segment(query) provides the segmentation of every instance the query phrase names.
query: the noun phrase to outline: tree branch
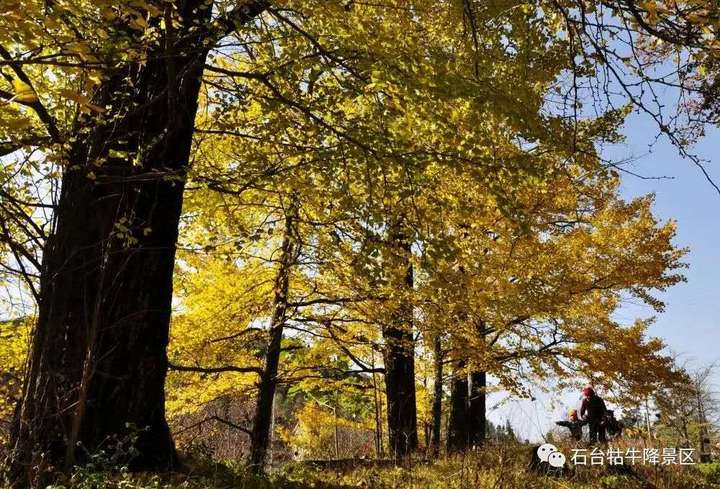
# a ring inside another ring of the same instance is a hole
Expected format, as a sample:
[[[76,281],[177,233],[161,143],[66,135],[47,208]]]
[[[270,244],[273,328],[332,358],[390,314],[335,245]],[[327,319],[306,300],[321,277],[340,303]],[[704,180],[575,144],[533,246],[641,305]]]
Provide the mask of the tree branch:
[[[168,363],[168,369],[170,370],[187,372],[210,373],[222,373],[226,372],[245,373],[255,373],[260,374],[263,370],[259,367],[244,367],[232,366],[210,367],[206,368],[202,367],[187,366]]]
[[[61,143],[61,137],[55,121],[44,106],[39,100],[32,102],[23,102],[15,100],[15,102],[32,108],[44,124],[53,142],[56,143]],[[0,56],[6,60],[13,71],[18,78],[35,92],[32,82],[23,70],[21,65],[15,61],[9,52],[2,46],[0,46]],[[0,96],[9,100],[13,100],[13,95],[8,92],[0,90]]]

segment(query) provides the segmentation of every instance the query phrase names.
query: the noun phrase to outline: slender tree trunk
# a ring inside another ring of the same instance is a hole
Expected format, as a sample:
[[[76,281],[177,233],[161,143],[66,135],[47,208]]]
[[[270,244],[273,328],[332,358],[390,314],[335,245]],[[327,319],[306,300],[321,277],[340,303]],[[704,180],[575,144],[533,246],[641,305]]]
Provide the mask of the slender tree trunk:
[[[298,204],[293,196],[292,200],[285,212],[285,225],[283,241],[281,247],[280,263],[275,283],[274,309],[268,334],[267,350],[263,370],[261,374],[251,437],[251,448],[250,463],[254,473],[263,472],[271,433],[272,409],[276,388],[284,325],[286,320],[290,276],[291,268],[295,264],[298,252],[296,231],[295,227],[297,218]]]
[[[391,324],[382,329],[385,343],[384,355],[387,404],[388,432],[391,453],[396,460],[405,457],[417,448],[418,444],[415,381],[413,322],[413,308],[411,302],[403,301],[398,307]],[[404,282],[397,287],[406,292],[412,291],[414,280],[412,266],[410,262],[411,246],[404,234],[396,231],[391,238],[396,245],[397,255],[391,262],[406,271]]]
[[[340,459],[340,452],[339,429],[339,423],[338,412],[339,404],[337,396],[337,390],[334,398],[335,404],[333,407],[334,431],[334,439],[335,457],[336,461]]]
[[[700,382],[695,382],[695,390],[698,416],[699,430],[699,458],[701,463],[709,463],[711,460],[711,454],[708,449],[708,445],[710,441],[707,426],[707,421],[702,400],[702,392]]]
[[[53,231],[43,253],[38,318],[32,341],[22,398],[11,434],[10,477],[13,485],[44,487],[54,471],[65,470],[99,449],[133,445],[135,453],[129,461],[132,469],[168,469],[178,462],[165,416],[164,393],[174,260],[185,175],[189,158],[202,71],[208,50],[198,37],[199,27],[210,20],[212,4],[198,0],[175,1],[175,6],[158,0],[148,2],[169,13],[174,8],[182,20],[164,32],[166,40],[143,55],[146,61],[115,69],[102,84],[93,102],[107,111],[97,118],[86,117],[78,125],[75,138],[71,141]]]
[[[442,348],[442,338],[438,333],[433,340],[433,366],[434,370],[432,412],[432,430],[430,443],[431,447],[431,451],[433,455],[438,455],[440,448],[441,432],[442,410],[443,380],[443,368],[444,356]]]
[[[465,361],[458,361],[455,365],[451,385],[450,413],[447,432],[447,448],[448,452],[457,452],[466,450],[469,444],[469,430],[468,411],[467,407],[468,401],[468,377],[465,371]]]
[[[647,433],[648,445],[653,438],[652,433],[652,428],[650,422],[650,415],[648,401],[647,397],[646,397],[644,402],[645,412],[645,421]]]
[[[374,369],[376,368],[375,361],[374,350],[371,350],[371,369],[373,369],[372,375],[373,389],[373,396],[375,412],[375,442],[376,458],[382,458],[383,456],[382,423],[381,396],[378,392],[378,385]]]

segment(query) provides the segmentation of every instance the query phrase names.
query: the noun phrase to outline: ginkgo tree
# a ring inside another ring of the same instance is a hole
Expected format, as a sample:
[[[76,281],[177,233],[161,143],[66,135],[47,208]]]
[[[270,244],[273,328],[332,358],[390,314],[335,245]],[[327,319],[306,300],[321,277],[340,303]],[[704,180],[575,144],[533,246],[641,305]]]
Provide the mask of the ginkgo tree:
[[[523,198],[524,217],[518,221],[505,219],[490,202],[476,199],[473,192],[448,194],[442,206],[442,224],[424,249],[425,290],[419,290],[430,338],[441,336],[446,346],[436,350],[455,365],[453,393],[448,441],[452,448],[468,448],[482,440],[482,433],[475,435],[467,423],[473,418],[484,417],[485,374],[493,374],[500,388],[527,396],[533,381],[552,382],[555,387],[571,386],[580,379],[590,379],[615,390],[618,395],[645,392],[675,378],[671,359],[664,354],[662,341],[647,336],[648,322],[641,320],[631,325],[620,324],[614,319],[617,308],[628,295],[662,312],[664,305],[652,296],[652,291],[662,291],[684,279],[680,273],[684,251],[673,246],[674,223],[657,223],[651,212],[652,196],[625,202],[617,196],[618,179],[607,172],[591,176],[581,170],[526,189]],[[475,395],[469,383],[474,375],[480,385]],[[462,182],[463,188],[472,188],[470,182]],[[476,408],[468,394],[479,404]],[[430,200],[439,199],[434,192]]]
[[[305,248],[289,287],[287,302],[295,309],[285,317],[286,347],[306,349],[308,354],[281,357],[278,382],[301,384],[300,370],[332,380],[337,371],[315,367],[328,364],[332,356],[350,355],[353,374],[367,381],[378,369],[383,350],[382,326],[392,322],[398,302],[412,304],[414,335],[419,333],[426,344],[441,334],[446,347],[439,365],[449,358],[455,366],[450,433],[459,433],[457,449],[474,445],[467,436],[482,436],[462,421],[467,401],[462,396],[465,373],[490,374],[499,379],[499,387],[524,396],[531,381],[553,381],[562,387],[584,377],[616,390],[620,397],[641,395],[675,378],[660,341],[647,337],[647,322],[621,326],[612,318],[626,292],[662,311],[662,304],[649,295],[650,289],[662,290],[681,280],[682,251],[672,247],[673,223],[659,224],[650,214],[651,197],[625,203],[617,197],[618,179],[609,172],[589,173],[578,168],[549,182],[524,185],[519,214],[512,219],[504,214],[492,195],[482,191],[481,184],[434,165],[424,177],[434,184],[414,192],[413,251],[409,259],[416,273],[412,288],[403,292],[384,274],[384,258],[394,247],[380,227],[373,232],[357,208],[328,210],[301,200],[299,239]],[[185,302],[196,305],[179,313],[173,342],[184,365],[184,388],[172,383],[171,396],[183,400],[190,412],[223,394],[239,399],[254,396],[253,378],[262,371],[262,357],[268,352],[261,325],[272,316],[272,285],[282,264],[281,251],[282,206],[272,204],[285,193],[269,186],[266,194],[246,190],[241,198],[231,192],[200,191],[188,213],[194,221],[185,234],[199,242],[186,263],[198,263],[182,271],[183,280],[201,280],[196,287],[182,289]],[[216,374],[201,383],[188,372]],[[472,419],[484,419],[484,410],[475,408]],[[417,346],[410,343],[401,346],[413,355]],[[322,213],[336,217],[323,223],[317,216]],[[244,428],[250,434],[254,424],[250,418]],[[482,387],[476,394],[476,402],[485,398]],[[255,215],[252,226],[242,220]],[[420,390],[414,375],[413,390]],[[286,342],[303,337],[303,343]],[[255,353],[247,357],[251,343]]]
[[[419,4],[408,18],[409,8],[348,8],[338,5],[317,9],[305,4],[287,12],[269,8],[274,23],[260,26],[250,35],[255,43],[213,58],[206,71],[207,106],[199,130],[202,147],[228,145],[227,155],[234,161],[196,174],[197,183],[214,191],[238,194],[270,178],[289,179],[316,189],[306,202],[321,196],[338,207],[341,220],[343,209],[354,209],[355,232],[372,236],[363,240],[362,252],[383,257],[380,261],[366,260],[366,273],[397,280],[393,293],[403,286],[412,289],[408,248],[413,243],[412,196],[423,189],[423,169],[432,164],[448,165],[483,182],[482,191],[492,195],[508,213],[513,211],[517,183],[550,174],[574,153],[591,150],[594,141],[609,135],[620,114],[612,113],[595,121],[572,121],[544,112],[547,92],[568,62],[557,54],[565,51],[565,41],[550,39],[553,31],[525,8],[501,10],[490,8],[473,12],[472,22],[492,24],[502,17],[508,25],[475,37],[453,32],[452,25],[468,20],[463,9],[449,9],[445,4]],[[387,326],[393,314],[405,317],[400,327],[385,327],[385,375],[388,391],[390,437],[404,444],[392,449],[403,455],[417,446],[412,355],[406,352],[411,336],[412,308],[397,300],[385,302],[397,310],[385,309]],[[504,43],[505,29],[528,33],[511,49]],[[398,42],[397,23],[407,23],[402,42]],[[512,97],[500,91],[508,84],[517,88]],[[581,164],[596,165],[592,158],[577,158]],[[370,22],[375,13],[384,22]],[[394,270],[382,270],[392,261]]]
[[[471,313],[484,324],[504,324],[495,331],[504,341],[494,340],[497,365],[491,368],[478,359],[477,324],[457,322],[457,313],[445,307],[429,316],[437,323],[424,331],[431,337],[434,327],[451,333],[457,358],[502,376],[505,388],[517,389],[521,378],[506,366],[514,361],[519,365],[540,352],[535,369],[560,351],[562,343],[576,343],[570,336],[546,348],[543,341],[557,322],[566,322],[568,331],[586,328],[596,316],[598,341],[576,340],[588,346],[618,340],[631,331],[602,338],[602,327],[620,329],[608,320],[618,303],[610,299],[603,308],[596,307],[606,296],[592,294],[601,286],[581,282],[570,274],[579,257],[584,257],[586,273],[601,274],[607,263],[580,231],[596,227],[637,226],[606,260],[627,252],[632,256],[614,271],[631,270],[630,261],[641,258],[654,264],[612,285],[611,294],[669,286],[681,277],[665,273],[678,267],[679,252],[673,251],[671,226],[655,232],[648,199],[627,205],[617,200],[615,176],[599,169],[599,162],[590,149],[595,139],[616,137],[614,129],[622,113],[614,113],[601,120],[575,123],[573,147],[551,139],[543,147],[524,148],[503,125],[479,129],[461,123],[462,108],[447,102],[458,131],[475,136],[480,151],[482,138],[494,139],[497,157],[524,159],[548,170],[545,179],[529,179],[503,195],[459,162],[444,159],[432,164],[423,162],[423,153],[404,156],[402,171],[395,170],[392,156],[358,153],[354,140],[338,140],[331,151],[310,138],[314,131],[330,130],[320,121],[265,92],[267,84],[258,81],[258,96],[245,92],[237,110],[231,106],[236,88],[219,84],[212,77],[218,99],[220,123],[242,117],[244,133],[200,127],[202,160],[197,161],[199,192],[219,193],[208,211],[222,220],[222,229],[238,225],[232,236],[244,228],[237,216],[225,221],[228,209],[254,206],[271,214],[276,199],[289,193],[265,183],[283,181],[301,195],[301,214],[308,231],[298,233],[320,267],[311,271],[313,287],[298,287],[301,294],[321,294],[317,301],[327,307],[287,318],[286,329],[296,329],[298,320],[316,336],[325,335],[338,342],[338,351],[353,351],[359,367],[375,364],[367,357],[378,350],[387,355],[388,341],[379,349],[384,325],[392,324],[399,307],[417,308],[425,303],[417,299],[415,279],[405,291],[397,285],[407,279],[408,266],[419,271],[418,288],[428,295],[427,303],[458,304],[458,297],[450,299],[442,294],[486,289],[484,281],[497,285],[481,295],[492,304],[463,303],[466,316]],[[388,270],[386,266],[399,256],[390,231],[401,215],[407,232],[404,265]],[[536,281],[547,275],[552,278],[543,297],[536,297],[537,289],[520,281],[521,272],[528,273],[527,262],[537,262]],[[632,336],[638,357],[657,355],[661,344],[643,339],[643,326],[636,327]],[[499,258],[483,259],[500,241],[503,245],[491,257],[513,258],[510,245],[523,244],[524,254],[513,261],[517,278]],[[631,243],[643,235],[654,236],[655,250],[638,249],[633,257]],[[411,359],[414,355],[412,324],[397,349]],[[371,128],[371,121],[391,121],[406,114],[389,112],[383,102],[384,113],[359,121]],[[443,264],[449,254],[455,257],[452,265],[473,270],[468,280]],[[255,160],[257,167],[244,167],[247,174],[238,180],[233,173],[238,161]],[[251,74],[234,72],[230,61],[221,69],[237,78],[252,79]],[[271,109],[259,110],[260,103],[285,106],[273,118]],[[232,250],[238,239],[211,235]],[[408,415],[408,432],[417,431],[414,413]],[[411,248],[421,249],[427,262],[418,263]],[[573,148],[586,148],[571,160],[564,160]],[[357,176],[352,170],[359,160],[367,170]],[[336,171],[330,164],[335,155],[344,159]],[[256,191],[264,186],[271,196],[258,199]],[[244,315],[237,326],[252,324],[254,319]],[[337,323],[356,323],[354,328],[338,328]],[[615,375],[629,374],[629,369],[617,367]],[[666,374],[660,357],[656,373]],[[244,231],[240,234],[262,237],[264,233]],[[414,397],[416,379],[411,371],[411,388]],[[253,195],[257,201],[243,202],[242,196]],[[210,372],[214,369],[198,365],[197,372]],[[242,367],[227,368],[228,372],[242,373]],[[470,238],[458,239],[465,227]],[[224,275],[213,280],[235,282]],[[209,200],[204,196],[197,201],[201,207]],[[254,316],[268,318],[267,309]],[[506,311],[496,310],[496,304],[505,304]],[[401,133],[392,142],[403,143]],[[243,146],[231,143],[241,137]],[[241,297],[248,293],[233,287]],[[496,225],[503,233],[490,232]],[[234,263],[226,270],[233,276]],[[224,329],[225,320],[215,323]],[[388,376],[386,355],[384,369]]]
[[[213,17],[214,2],[138,1],[119,2],[5,2],[0,27],[0,57],[3,63],[2,110],[13,117],[8,142],[20,150],[39,149],[60,174],[61,190],[53,211],[53,227],[44,246],[39,282],[37,319],[11,451],[11,479],[18,484],[44,486],[52,471],[69,469],[86,450],[95,450],[115,435],[122,440],[134,425],[141,428],[136,444],[140,455],[133,461],[138,467],[169,468],[177,461],[164,413],[167,329],[170,314],[172,273],[185,170],[189,160],[200,80],[208,50],[264,10],[265,2],[223,6],[221,15]]]

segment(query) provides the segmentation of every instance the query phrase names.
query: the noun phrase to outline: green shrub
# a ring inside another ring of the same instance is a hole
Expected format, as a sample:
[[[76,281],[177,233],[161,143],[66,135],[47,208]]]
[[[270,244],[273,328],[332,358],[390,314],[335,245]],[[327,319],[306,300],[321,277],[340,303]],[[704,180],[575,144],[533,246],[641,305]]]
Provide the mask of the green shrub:
[[[623,489],[631,487],[630,484],[633,482],[638,483],[626,476],[614,475],[608,475],[602,477],[599,482],[602,489]]]
[[[720,461],[716,461],[716,462],[700,464],[696,465],[696,469],[710,482],[720,483]]]

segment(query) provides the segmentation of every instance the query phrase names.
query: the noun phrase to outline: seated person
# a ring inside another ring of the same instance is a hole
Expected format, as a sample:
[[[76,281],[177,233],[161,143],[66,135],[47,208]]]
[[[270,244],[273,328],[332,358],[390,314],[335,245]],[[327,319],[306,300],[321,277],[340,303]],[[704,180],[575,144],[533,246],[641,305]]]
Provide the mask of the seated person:
[[[586,423],[586,421],[580,420],[576,409],[571,409],[569,412],[569,420],[565,421],[557,421],[556,424],[560,426],[567,427],[570,431],[571,435],[574,440],[579,441],[582,439],[582,428]]]

